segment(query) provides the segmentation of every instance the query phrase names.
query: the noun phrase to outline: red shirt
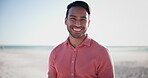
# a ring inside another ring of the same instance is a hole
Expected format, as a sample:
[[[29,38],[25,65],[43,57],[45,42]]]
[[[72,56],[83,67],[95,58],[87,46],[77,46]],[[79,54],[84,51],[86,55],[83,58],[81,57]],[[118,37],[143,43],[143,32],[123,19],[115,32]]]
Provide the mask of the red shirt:
[[[111,60],[107,49],[100,45],[98,43],[91,39],[87,37],[79,47],[73,48],[70,44],[68,39],[63,43],[58,46],[51,52],[49,62],[49,70],[48,75],[53,77],[62,78],[114,78],[114,72],[113,65]]]

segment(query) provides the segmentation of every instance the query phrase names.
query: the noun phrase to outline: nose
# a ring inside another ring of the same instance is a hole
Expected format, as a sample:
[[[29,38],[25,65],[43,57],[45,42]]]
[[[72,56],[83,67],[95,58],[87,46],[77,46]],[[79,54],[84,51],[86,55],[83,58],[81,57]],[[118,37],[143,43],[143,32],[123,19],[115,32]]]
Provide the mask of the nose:
[[[81,21],[77,20],[75,24],[78,28],[79,27],[81,26]]]

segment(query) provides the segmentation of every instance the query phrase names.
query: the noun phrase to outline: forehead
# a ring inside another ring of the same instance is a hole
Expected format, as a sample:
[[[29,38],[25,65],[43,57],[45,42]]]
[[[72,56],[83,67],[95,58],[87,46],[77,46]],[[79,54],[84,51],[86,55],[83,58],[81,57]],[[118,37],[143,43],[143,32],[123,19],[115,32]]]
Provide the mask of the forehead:
[[[73,15],[78,17],[81,16],[79,17],[83,16],[87,17],[88,15],[87,11],[83,8],[81,7],[73,7],[69,9],[69,13],[68,16],[69,16]]]

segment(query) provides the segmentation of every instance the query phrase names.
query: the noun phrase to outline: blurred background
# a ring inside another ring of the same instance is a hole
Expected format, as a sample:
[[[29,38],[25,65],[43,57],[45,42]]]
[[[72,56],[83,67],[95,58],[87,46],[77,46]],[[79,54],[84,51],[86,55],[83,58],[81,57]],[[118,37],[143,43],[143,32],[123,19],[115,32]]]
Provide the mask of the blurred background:
[[[68,35],[69,35],[66,28],[64,21],[66,13],[66,8],[68,4],[76,0],[16,0],[0,0],[0,78],[34,78],[32,77],[41,78],[47,78],[48,66],[48,61],[49,55],[53,48],[67,39]],[[148,78],[148,34],[148,0],[82,0],[88,2],[91,8],[91,23],[89,28],[87,32],[91,38],[92,38],[109,49],[115,65],[115,72],[116,78]]]
[[[56,45],[66,40],[68,36],[68,34],[65,23],[64,22],[66,12],[66,8],[68,4],[75,0],[58,0],[60,1],[52,0],[0,0],[0,45]],[[147,46],[148,44],[148,35],[147,37],[148,30],[147,32],[148,26],[148,9],[147,11],[148,5],[147,6],[148,2],[147,0],[111,0],[113,1],[107,0],[84,0],[86,1],[90,4],[91,10],[91,24],[89,30],[88,28],[88,33],[90,36],[101,44],[105,45],[114,46],[124,45],[125,46],[129,45],[132,46],[138,45]]]

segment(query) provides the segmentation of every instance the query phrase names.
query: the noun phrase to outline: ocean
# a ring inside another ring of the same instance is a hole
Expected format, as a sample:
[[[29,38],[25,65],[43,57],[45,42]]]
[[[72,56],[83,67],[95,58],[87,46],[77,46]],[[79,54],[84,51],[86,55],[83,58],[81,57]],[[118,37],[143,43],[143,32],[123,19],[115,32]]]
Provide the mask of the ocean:
[[[142,51],[146,52],[147,51],[148,53],[148,46],[105,46],[111,51],[134,51],[132,52],[138,51],[142,52]],[[50,51],[54,49],[56,47],[54,46],[0,46],[0,49],[20,49],[24,50],[22,49],[27,50],[50,50]]]
[[[0,46],[0,49],[16,49],[14,50],[18,49],[21,50],[19,49],[24,50],[51,50],[55,47],[53,46]]]
[[[124,51],[137,52],[148,52],[148,46],[107,46],[107,48],[111,51]]]

